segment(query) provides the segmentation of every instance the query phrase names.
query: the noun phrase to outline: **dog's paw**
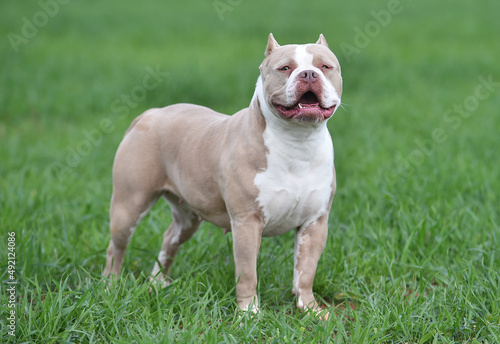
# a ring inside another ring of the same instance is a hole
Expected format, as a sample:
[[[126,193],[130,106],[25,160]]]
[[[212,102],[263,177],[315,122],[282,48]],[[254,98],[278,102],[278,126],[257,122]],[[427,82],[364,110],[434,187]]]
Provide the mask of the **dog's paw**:
[[[257,296],[254,296],[254,297],[242,299],[238,300],[238,304],[239,312],[242,315],[254,315],[259,313],[258,300]]]
[[[170,279],[164,277],[160,274],[156,276],[157,277],[152,276],[149,278],[151,285],[151,287],[149,289],[150,294],[152,294],[154,290],[152,289],[160,290],[170,285],[171,283]]]
[[[318,305],[318,304],[311,295],[311,299],[313,300],[308,303],[309,304],[304,304],[304,303],[301,297],[298,298],[297,307],[301,310],[310,314],[318,318],[323,321],[327,321],[329,318],[330,313],[329,312],[326,308],[326,306],[322,306]]]
[[[253,322],[258,321],[260,313],[260,310],[258,306],[253,303],[252,303],[246,306],[246,308],[242,308],[238,305],[237,318],[239,319],[239,323],[240,327],[244,326],[244,324]]]
[[[321,320],[323,321],[327,321],[329,319],[330,313],[325,309],[318,309],[314,311],[316,316]]]
[[[103,273],[103,278],[102,280],[105,288],[104,291],[105,293],[109,293],[111,288],[115,287],[117,284],[118,280],[118,276],[113,274],[108,274],[104,275]]]
[[[253,303],[251,303],[244,308],[240,308],[240,309],[242,313],[251,314],[256,314],[260,312],[258,306]]]
[[[315,308],[300,308],[300,310],[319,319],[323,321],[327,321],[329,319],[330,313],[326,308],[317,307]]]

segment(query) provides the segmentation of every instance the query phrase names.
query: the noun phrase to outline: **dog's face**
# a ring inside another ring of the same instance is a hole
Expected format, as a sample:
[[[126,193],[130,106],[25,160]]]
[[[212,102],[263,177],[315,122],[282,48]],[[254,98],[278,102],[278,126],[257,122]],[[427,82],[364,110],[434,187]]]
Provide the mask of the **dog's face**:
[[[260,67],[263,92],[267,108],[275,115],[286,120],[297,122],[322,122],[330,118],[340,105],[342,90],[342,80],[339,62],[328,46],[323,36],[314,44],[280,46],[270,34],[265,59]]]

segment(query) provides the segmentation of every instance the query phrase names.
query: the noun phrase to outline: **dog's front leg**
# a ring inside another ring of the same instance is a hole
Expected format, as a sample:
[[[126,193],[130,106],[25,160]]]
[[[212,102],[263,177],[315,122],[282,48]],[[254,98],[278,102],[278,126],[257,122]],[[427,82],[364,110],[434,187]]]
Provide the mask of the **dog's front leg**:
[[[318,261],[324,248],[326,242],[328,227],[328,214],[306,226],[303,226],[297,230],[295,237],[294,254],[294,265],[293,292],[297,297],[297,306],[302,309],[311,309],[315,311],[319,311],[318,305],[313,295],[312,289]]]
[[[256,291],[257,283],[257,258],[260,247],[262,235],[263,225],[260,220],[232,221],[233,247],[235,266],[237,303],[239,308],[244,311],[258,312],[258,299]]]

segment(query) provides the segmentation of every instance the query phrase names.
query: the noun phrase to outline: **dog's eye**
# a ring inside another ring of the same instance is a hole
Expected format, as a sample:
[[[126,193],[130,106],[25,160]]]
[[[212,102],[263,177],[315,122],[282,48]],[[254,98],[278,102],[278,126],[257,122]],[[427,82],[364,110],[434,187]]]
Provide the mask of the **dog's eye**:
[[[322,68],[325,69],[333,69],[333,67],[326,65],[322,65]]]
[[[290,67],[288,66],[284,66],[279,69],[282,71],[286,71],[290,69]]]

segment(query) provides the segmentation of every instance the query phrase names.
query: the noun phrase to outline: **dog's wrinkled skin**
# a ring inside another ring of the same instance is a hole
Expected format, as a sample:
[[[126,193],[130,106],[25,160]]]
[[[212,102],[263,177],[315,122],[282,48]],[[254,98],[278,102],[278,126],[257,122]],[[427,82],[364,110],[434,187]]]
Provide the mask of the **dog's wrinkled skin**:
[[[119,275],[122,268],[124,253],[136,226],[161,196],[170,204],[173,221],[164,235],[163,245],[152,273],[157,281],[168,285],[168,271],[180,246],[194,234],[204,219],[232,233],[235,265],[237,303],[241,310],[258,311],[256,263],[262,236],[275,236],[295,229],[293,293],[297,296],[298,308],[319,310],[311,290],[318,261],[325,245],[328,227],[328,217],[336,187],[332,142],[326,123],[340,105],[342,82],[338,60],[328,47],[322,34],[316,44],[280,46],[270,34],[255,93],[249,106],[230,117],[198,105],[180,104],[147,111],[133,121],[117,151],[113,168],[113,192],[110,211],[111,238],[104,275]]]

